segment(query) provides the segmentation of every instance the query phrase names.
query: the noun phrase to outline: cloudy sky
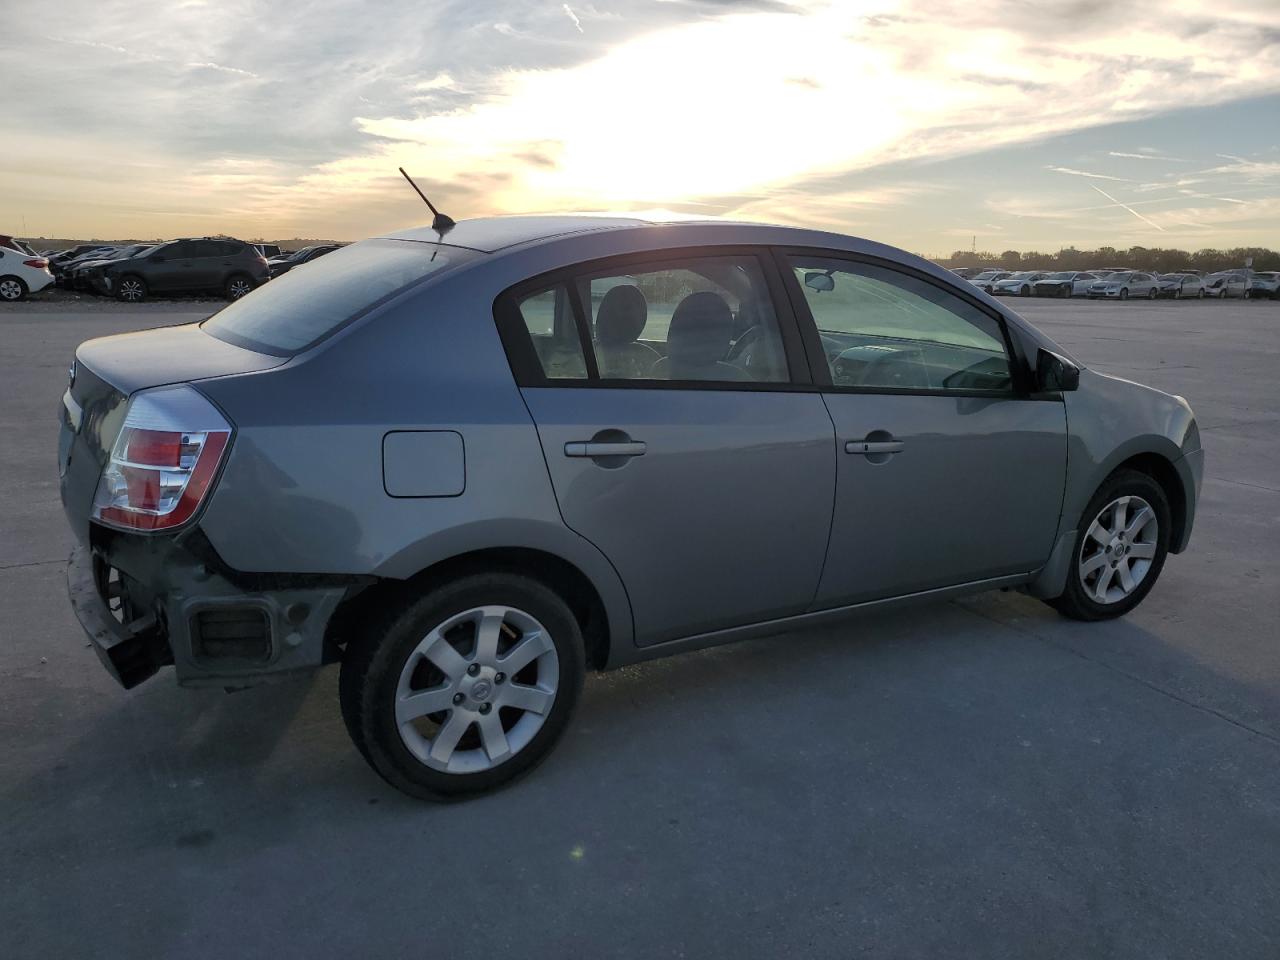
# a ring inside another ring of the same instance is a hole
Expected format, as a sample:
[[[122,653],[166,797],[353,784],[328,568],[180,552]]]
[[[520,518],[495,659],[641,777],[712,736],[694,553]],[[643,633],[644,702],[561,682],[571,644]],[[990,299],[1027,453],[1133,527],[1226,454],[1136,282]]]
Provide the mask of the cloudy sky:
[[[932,255],[958,249],[1057,248],[1064,245],[1280,246],[1280,4],[1275,0],[858,0],[463,0],[296,0],[287,4],[223,0],[66,0],[53,4],[5,2],[0,45],[6,132],[0,152],[0,231],[59,237],[146,238],[225,232],[244,237],[354,239],[424,221],[424,210],[395,171],[403,164],[453,217],[554,210],[650,210],[799,223],[868,236]]]

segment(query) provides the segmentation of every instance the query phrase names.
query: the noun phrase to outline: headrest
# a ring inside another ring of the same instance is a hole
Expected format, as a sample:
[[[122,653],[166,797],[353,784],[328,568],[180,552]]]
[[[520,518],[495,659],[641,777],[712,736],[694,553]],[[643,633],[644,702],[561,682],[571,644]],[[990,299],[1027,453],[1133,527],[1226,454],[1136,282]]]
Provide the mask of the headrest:
[[[597,311],[596,324],[596,334],[599,341],[606,343],[625,343],[634,342],[643,330],[647,320],[647,302],[642,292],[635,285],[623,284],[612,288],[606,292]]]
[[[671,318],[668,335],[668,352],[672,360],[696,364],[708,364],[723,360],[729,348],[733,335],[733,317],[729,306],[721,296],[713,292],[698,292],[686,296],[677,306]]]

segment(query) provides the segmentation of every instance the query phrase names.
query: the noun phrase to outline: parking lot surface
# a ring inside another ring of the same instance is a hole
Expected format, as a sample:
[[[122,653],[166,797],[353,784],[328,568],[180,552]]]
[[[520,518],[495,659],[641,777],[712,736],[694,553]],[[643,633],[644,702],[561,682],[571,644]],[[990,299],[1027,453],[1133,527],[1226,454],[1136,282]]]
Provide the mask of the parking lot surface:
[[[116,687],[91,653],[66,601],[62,566],[72,543],[57,500],[55,411],[75,345],[88,337],[201,318],[217,305],[178,302],[125,309],[96,304],[34,304],[0,308],[0,870],[0,957],[32,957],[837,957],[1276,957],[1280,950],[1280,303],[1091,303],[1028,300],[1016,307],[1091,367],[1187,396],[1198,414],[1208,462],[1191,550],[1170,560],[1149,599],[1127,619],[1103,624],[1075,624],[1020,593],[995,593],[691,654],[589,679],[575,724],[546,764],[510,790],[459,805],[421,805],[385,787],[357,755],[342,729],[332,668],[306,681],[236,693],[178,690],[168,670],[130,693]]]

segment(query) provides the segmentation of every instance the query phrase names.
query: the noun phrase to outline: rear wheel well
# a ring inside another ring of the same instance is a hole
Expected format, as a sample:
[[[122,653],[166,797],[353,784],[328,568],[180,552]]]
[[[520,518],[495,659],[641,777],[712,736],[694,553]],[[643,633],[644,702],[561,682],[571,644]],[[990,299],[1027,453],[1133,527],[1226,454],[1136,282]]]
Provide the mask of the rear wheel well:
[[[1172,519],[1171,544],[1177,544],[1181,542],[1185,530],[1186,516],[1186,495],[1182,482],[1173,465],[1167,458],[1155,453],[1143,453],[1130,458],[1117,466],[1113,473],[1126,469],[1135,470],[1151,477],[1161,486],[1169,503]]]
[[[331,650],[346,644],[354,633],[386,611],[388,605],[404,603],[408,597],[416,597],[442,584],[476,573],[506,572],[525,576],[538,581],[557,593],[571,609],[584,637],[586,662],[591,669],[603,669],[608,659],[610,638],[604,605],[591,581],[574,565],[553,554],[531,548],[491,548],[462,554],[436,563],[405,580],[382,579],[340,602],[330,622],[326,646]]]

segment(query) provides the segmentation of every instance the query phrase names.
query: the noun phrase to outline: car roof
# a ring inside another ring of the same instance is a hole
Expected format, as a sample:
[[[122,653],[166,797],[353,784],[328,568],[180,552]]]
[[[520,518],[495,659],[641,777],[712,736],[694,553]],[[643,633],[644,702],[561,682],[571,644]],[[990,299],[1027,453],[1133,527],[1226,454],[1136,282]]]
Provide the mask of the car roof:
[[[446,244],[492,254],[518,245],[527,245],[589,233],[605,233],[661,228],[673,243],[695,234],[704,239],[710,234],[717,234],[722,243],[762,244],[827,245],[834,236],[846,241],[859,239],[827,232],[755,222],[723,219],[687,217],[665,212],[656,216],[597,214],[528,215],[501,216],[460,220],[443,235],[428,226],[412,228],[381,235],[380,239],[394,239]]]

